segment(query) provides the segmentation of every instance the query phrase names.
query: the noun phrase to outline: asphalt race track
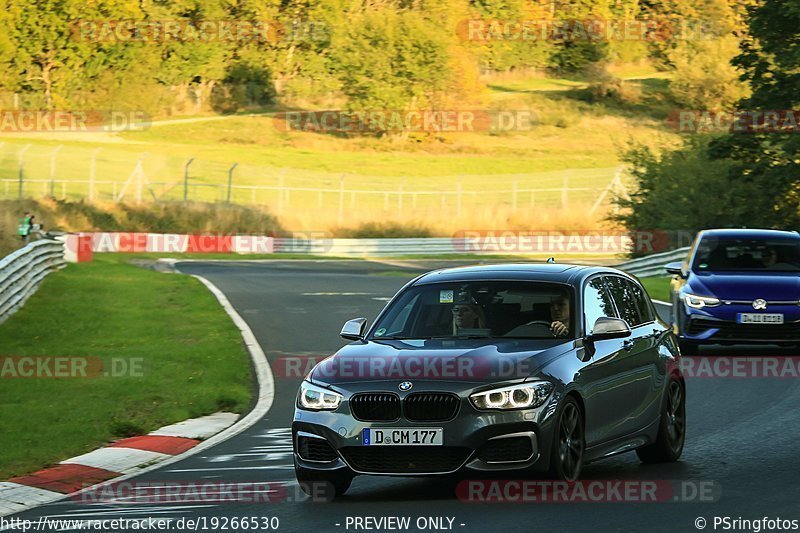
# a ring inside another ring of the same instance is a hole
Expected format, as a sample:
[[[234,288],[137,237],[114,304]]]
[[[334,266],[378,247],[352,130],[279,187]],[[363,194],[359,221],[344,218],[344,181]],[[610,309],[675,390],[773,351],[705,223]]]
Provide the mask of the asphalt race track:
[[[279,517],[281,531],[331,532],[356,530],[347,517],[411,516],[411,531],[416,531],[418,517],[444,517],[452,519],[452,529],[472,532],[511,531],[695,531],[699,516],[707,520],[706,530],[714,530],[712,517],[800,519],[800,378],[687,378],[688,434],[681,462],[663,465],[642,465],[634,453],[628,453],[586,466],[582,477],[586,480],[670,480],[692,492],[698,486],[713,487],[713,501],[677,502],[478,503],[459,501],[455,489],[459,480],[357,477],[347,495],[333,503],[317,503],[301,497],[294,481],[289,430],[297,387],[302,376],[282,377],[282,358],[301,355],[326,356],[345,343],[337,334],[345,320],[363,315],[372,321],[387,299],[410,278],[399,274],[403,267],[364,262],[303,261],[278,261],[272,262],[178,263],[182,272],[203,275],[221,289],[253,330],[268,357],[275,373],[276,398],[268,415],[250,429],[210,449],[136,478],[138,482],[188,482],[206,480],[230,482],[289,482],[286,500],[272,503],[228,503],[88,504],[66,500],[13,516],[34,520],[42,516],[77,519],[156,517],[175,521],[182,517]],[[750,356],[791,355],[787,350],[738,348],[703,352],[724,355]],[[669,309],[660,305],[659,312],[668,313]]]

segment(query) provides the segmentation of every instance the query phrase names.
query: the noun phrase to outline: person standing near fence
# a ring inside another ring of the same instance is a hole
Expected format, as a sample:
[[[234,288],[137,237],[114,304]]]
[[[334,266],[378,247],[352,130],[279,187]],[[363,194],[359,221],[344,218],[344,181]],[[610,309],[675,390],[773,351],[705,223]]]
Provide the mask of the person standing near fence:
[[[32,222],[32,217],[29,212],[26,211],[22,219],[20,219],[18,229],[18,233],[20,237],[24,244],[26,244],[29,242]]]

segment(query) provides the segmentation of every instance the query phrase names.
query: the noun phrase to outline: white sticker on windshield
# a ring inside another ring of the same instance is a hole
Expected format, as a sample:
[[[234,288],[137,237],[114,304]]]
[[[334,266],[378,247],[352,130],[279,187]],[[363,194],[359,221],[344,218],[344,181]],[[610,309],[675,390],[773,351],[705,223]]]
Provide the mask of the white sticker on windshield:
[[[454,291],[452,290],[442,290],[440,291],[439,302],[442,303],[453,303]]]

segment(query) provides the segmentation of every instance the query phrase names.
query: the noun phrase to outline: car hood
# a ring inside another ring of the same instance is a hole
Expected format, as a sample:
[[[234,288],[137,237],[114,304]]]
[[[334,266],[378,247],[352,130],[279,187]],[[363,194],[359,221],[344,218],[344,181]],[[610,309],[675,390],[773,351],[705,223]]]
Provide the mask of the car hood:
[[[694,274],[687,285],[687,291],[700,295],[714,296],[723,300],[744,300],[749,301],[761,298],[770,301],[789,301],[800,300],[800,276],[794,273],[709,273]]]
[[[312,382],[331,385],[371,381],[440,380],[480,383],[520,380],[538,372],[552,360],[577,347],[577,340],[498,340],[487,343],[486,339],[478,341],[467,340],[447,341],[438,340],[361,342],[345,346],[334,355],[320,362],[309,375]]]

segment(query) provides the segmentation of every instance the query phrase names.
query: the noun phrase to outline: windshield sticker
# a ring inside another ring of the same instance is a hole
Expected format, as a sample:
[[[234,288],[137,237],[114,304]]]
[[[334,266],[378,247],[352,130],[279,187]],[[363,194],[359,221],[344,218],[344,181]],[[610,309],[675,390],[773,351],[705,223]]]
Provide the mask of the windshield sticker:
[[[376,336],[382,336],[385,334],[386,330],[386,328],[379,328],[376,332]]]
[[[453,303],[454,294],[454,290],[441,290],[440,293],[439,298],[439,302],[442,303]]]

